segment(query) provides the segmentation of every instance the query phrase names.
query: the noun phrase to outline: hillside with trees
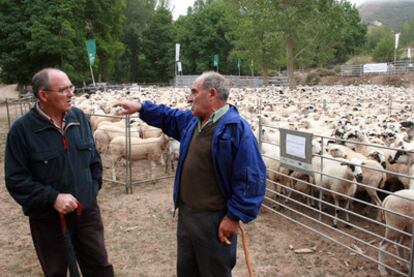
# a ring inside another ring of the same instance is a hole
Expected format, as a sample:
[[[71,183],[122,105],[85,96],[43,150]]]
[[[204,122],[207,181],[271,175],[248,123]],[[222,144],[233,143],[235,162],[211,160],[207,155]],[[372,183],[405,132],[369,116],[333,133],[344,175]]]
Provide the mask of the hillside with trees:
[[[414,21],[414,0],[368,0],[359,5],[358,9],[362,19],[367,23],[376,25],[379,22],[389,27],[396,32],[400,32],[402,28],[403,24],[409,21]]]

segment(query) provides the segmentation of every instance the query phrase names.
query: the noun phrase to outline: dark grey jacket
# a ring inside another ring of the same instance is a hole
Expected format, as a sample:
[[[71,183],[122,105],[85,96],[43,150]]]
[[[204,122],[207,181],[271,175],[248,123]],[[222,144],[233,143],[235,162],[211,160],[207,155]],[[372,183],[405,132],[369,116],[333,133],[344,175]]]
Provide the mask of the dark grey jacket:
[[[84,209],[91,207],[96,201],[97,193],[101,186],[102,180],[102,166],[100,157],[95,146],[89,122],[83,112],[76,108],[72,108],[66,115],[65,119],[66,123],[63,135],[51,122],[38,113],[37,109],[34,107],[14,123],[8,133],[5,156],[5,176],[6,186],[12,197],[22,206],[25,215],[35,218],[48,218],[57,216],[57,211],[52,207],[59,193],[70,193],[79,200]]]

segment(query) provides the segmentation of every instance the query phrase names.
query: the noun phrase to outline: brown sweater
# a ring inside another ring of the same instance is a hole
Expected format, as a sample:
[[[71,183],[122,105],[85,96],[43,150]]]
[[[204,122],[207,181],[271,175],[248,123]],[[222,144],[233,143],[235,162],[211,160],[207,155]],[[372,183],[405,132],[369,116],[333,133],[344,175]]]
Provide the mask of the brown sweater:
[[[214,124],[203,128],[200,133],[195,129],[189,148],[187,155],[184,162],[180,185],[180,200],[187,206],[191,208],[206,211],[217,211],[226,209],[226,201],[219,189],[213,165],[211,145],[216,124]]]

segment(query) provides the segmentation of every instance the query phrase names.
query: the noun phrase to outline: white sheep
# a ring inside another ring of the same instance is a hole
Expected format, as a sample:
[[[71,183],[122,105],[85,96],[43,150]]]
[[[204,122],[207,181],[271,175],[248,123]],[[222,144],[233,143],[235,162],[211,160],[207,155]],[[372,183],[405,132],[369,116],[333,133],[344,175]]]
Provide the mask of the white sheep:
[[[377,161],[369,159],[365,156],[352,150],[345,146],[336,144],[330,144],[328,148],[329,153],[334,157],[338,157],[346,159],[357,159],[361,161],[363,166],[362,171],[363,179],[362,184],[367,186],[358,186],[357,191],[365,190],[377,206],[381,207],[382,202],[378,196],[376,188],[383,188],[385,184],[386,178],[386,174],[382,171],[383,167]],[[381,214],[379,211],[377,214],[377,221],[381,220]]]
[[[320,157],[314,157],[312,160],[312,164],[315,183],[318,186],[329,190],[334,200],[335,206],[335,213],[332,226],[337,227],[338,207],[340,207],[339,202],[339,198],[345,198],[346,203],[345,205],[345,209],[349,209],[350,203],[350,198],[356,193],[356,186],[355,181],[362,182],[362,171],[360,167],[361,162],[357,160],[351,161],[343,159],[336,161],[328,159],[323,159],[323,169]],[[349,214],[345,213],[346,221],[349,222]],[[334,158],[328,154],[323,157]],[[348,197],[342,197],[337,193],[346,195]],[[324,173],[323,177],[318,171]],[[332,177],[329,176],[336,176]]]
[[[397,245],[398,251],[398,255],[402,258],[404,255],[404,250],[401,246],[403,243],[405,236],[401,231],[412,233],[412,228],[414,213],[414,190],[408,189],[404,189],[389,195],[384,199],[382,206],[384,210],[384,216],[386,225],[384,239],[379,243],[378,262],[378,269],[381,276],[386,276],[387,272],[384,265],[385,261],[386,250],[391,244],[390,240],[400,245]]]
[[[125,136],[118,136],[112,139],[109,145],[108,152],[110,154],[112,165],[112,176],[114,181],[116,181],[116,173],[115,171],[117,163],[122,159],[127,159],[128,157],[130,162],[141,160],[150,160],[150,169],[151,180],[155,179],[154,178],[156,162],[158,162],[162,165],[165,165],[164,156],[164,151],[168,144],[169,140],[166,135],[162,134],[160,137],[154,138],[143,139],[136,137],[131,137],[130,144],[131,142],[131,150],[130,155],[131,156],[127,157],[126,152],[126,140]]]

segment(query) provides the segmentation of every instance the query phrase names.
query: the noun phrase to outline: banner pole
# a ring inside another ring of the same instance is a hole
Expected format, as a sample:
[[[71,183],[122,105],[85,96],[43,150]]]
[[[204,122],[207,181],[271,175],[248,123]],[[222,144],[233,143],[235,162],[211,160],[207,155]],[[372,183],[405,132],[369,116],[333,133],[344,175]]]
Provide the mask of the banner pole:
[[[90,65],[90,69],[93,82],[93,86],[96,87],[95,81],[92,68],[91,63]]]

